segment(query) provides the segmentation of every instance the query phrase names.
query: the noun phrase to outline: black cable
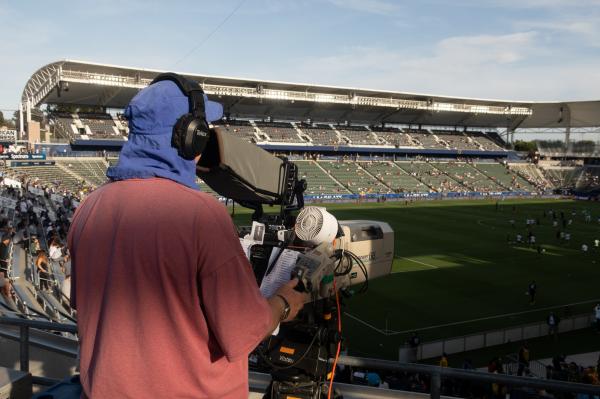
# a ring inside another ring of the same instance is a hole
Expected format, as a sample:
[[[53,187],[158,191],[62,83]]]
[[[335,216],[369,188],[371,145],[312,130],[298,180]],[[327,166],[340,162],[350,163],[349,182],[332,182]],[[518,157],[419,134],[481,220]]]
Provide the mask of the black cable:
[[[350,252],[351,256],[356,260],[364,275],[365,279],[365,280],[358,292],[363,293],[367,291],[368,289],[368,281],[369,283],[368,272],[366,266],[363,261],[354,254]]]
[[[353,262],[355,262],[361,270],[365,278],[365,281],[358,291],[358,293],[363,293],[367,291],[368,287],[368,272],[366,266],[362,260],[358,256],[352,252],[347,250],[335,250],[334,256],[339,258],[338,263],[334,269],[334,276],[338,277],[346,275],[350,273],[353,266]],[[348,261],[347,262],[347,266],[342,270],[339,270],[344,260]]]

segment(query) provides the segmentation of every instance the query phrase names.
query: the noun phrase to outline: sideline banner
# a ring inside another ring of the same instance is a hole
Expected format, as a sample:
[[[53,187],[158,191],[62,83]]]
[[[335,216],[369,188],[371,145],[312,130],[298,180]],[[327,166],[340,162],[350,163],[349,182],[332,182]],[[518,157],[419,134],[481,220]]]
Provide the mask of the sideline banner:
[[[313,194],[304,196],[305,202],[322,202],[326,201],[339,202],[347,202],[361,200],[365,200],[372,202],[378,199],[383,199],[393,201],[398,201],[410,199],[424,199],[428,200],[455,199],[466,199],[503,198],[531,197],[537,195],[537,193],[522,191],[516,191],[512,192],[459,192],[437,193],[405,193],[383,194],[367,194],[363,195],[353,194]],[[224,203],[227,199],[219,195],[218,200]]]
[[[2,153],[4,154],[0,154],[0,160],[46,160],[46,155],[44,154],[22,154]]]

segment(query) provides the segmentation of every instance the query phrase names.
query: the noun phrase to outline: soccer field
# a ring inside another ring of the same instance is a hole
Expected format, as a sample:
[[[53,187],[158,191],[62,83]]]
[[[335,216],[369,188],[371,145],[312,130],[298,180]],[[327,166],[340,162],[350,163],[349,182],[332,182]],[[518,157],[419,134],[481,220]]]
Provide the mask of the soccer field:
[[[406,331],[418,329],[423,341],[460,335],[513,325],[518,325],[545,319],[551,308],[556,306],[558,315],[563,315],[564,305],[585,302],[571,307],[573,313],[592,311],[593,300],[600,299],[600,251],[595,250],[593,240],[600,237],[600,203],[560,200],[501,200],[497,210],[495,200],[461,201],[422,201],[406,205],[402,202],[378,204],[348,204],[326,206],[339,219],[369,219],[389,222],[395,233],[395,257],[392,275],[369,282],[369,292],[346,300],[343,328],[349,352],[353,354],[394,359],[398,357],[398,348],[409,335]],[[557,211],[560,228],[560,212],[573,221],[566,229],[572,236],[568,245],[557,240],[549,209]],[[526,218],[540,220],[532,229],[539,243],[546,251],[542,254],[525,244],[508,243],[519,233],[527,240]],[[536,304],[530,305],[525,292],[530,281],[535,279],[539,287]],[[586,254],[580,250],[584,242],[591,248]],[[584,212],[591,214],[591,222],[585,222]],[[378,330],[399,332],[392,335],[384,334]],[[515,227],[511,227],[510,219],[515,220]]]

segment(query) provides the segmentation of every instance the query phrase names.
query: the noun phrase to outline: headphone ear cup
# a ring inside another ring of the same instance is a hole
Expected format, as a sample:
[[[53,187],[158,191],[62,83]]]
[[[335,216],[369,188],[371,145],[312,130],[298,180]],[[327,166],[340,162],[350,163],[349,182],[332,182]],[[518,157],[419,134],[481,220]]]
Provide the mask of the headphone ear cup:
[[[191,114],[187,114],[179,118],[173,127],[173,134],[171,137],[171,146],[176,149],[180,156],[183,156],[183,148],[185,144],[185,134],[186,130],[185,128],[187,125],[185,117]]]
[[[188,129],[192,130],[193,138],[192,146],[191,151],[193,154],[192,159],[199,155],[203,152],[208,142],[210,135],[210,130],[209,126],[204,119],[195,118],[190,124]]]
[[[178,153],[182,158],[190,160],[194,158],[194,156],[189,157],[189,150],[190,144],[186,144],[192,142],[193,138],[188,136],[189,127],[190,123],[195,119],[192,115],[188,113],[180,117],[177,121],[173,128],[172,139],[172,146],[177,149]]]

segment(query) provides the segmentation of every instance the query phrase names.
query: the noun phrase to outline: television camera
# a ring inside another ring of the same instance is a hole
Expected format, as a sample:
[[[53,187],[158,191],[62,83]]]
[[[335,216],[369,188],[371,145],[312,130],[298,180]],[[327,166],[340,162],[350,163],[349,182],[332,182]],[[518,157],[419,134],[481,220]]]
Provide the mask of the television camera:
[[[369,280],[390,274],[394,251],[393,231],[386,222],[361,220],[339,221],[324,208],[304,205],[305,180],[301,178],[297,165],[283,157],[276,157],[261,148],[218,129],[212,129],[208,143],[197,166],[197,175],[218,194],[254,211],[252,216],[253,226],[240,229],[240,240],[245,248],[258,283],[265,296],[270,296],[268,286],[297,276],[299,283],[296,289],[310,293],[311,301],[306,304],[295,320],[280,325],[279,332],[267,339],[255,350],[251,360],[257,368],[268,371],[273,378],[265,398],[300,398],[313,399],[336,396],[332,392],[333,374],[342,343],[340,294],[346,296],[366,290]],[[268,214],[263,211],[263,205],[280,206],[279,214]],[[350,287],[358,285],[355,291]]]

